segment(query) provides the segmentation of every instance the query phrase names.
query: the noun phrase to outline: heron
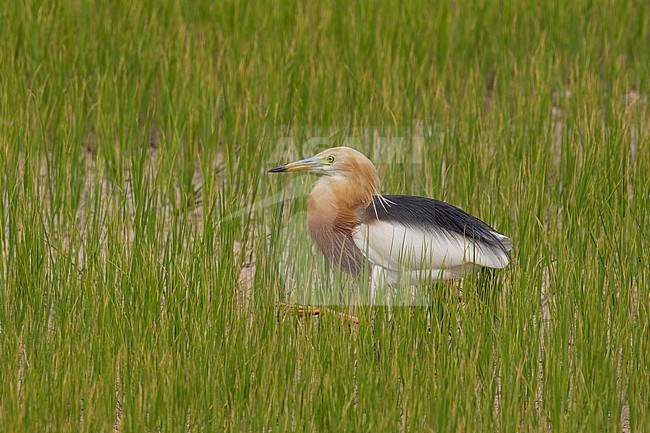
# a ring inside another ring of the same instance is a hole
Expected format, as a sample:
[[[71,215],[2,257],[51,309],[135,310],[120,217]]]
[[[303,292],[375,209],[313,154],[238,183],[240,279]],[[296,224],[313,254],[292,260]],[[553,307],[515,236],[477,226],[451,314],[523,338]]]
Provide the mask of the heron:
[[[416,284],[428,281],[459,279],[480,268],[504,268],[509,265],[512,242],[510,238],[498,232],[483,221],[448,203],[427,197],[404,195],[383,195],[380,191],[380,179],[375,165],[362,153],[354,149],[342,146],[325,150],[312,157],[289,163],[270,169],[270,173],[313,172],[321,175],[308,196],[307,225],[309,234],[327,260],[348,273],[356,276],[369,272],[371,302],[374,302],[378,287],[384,284],[392,285],[400,281]]]

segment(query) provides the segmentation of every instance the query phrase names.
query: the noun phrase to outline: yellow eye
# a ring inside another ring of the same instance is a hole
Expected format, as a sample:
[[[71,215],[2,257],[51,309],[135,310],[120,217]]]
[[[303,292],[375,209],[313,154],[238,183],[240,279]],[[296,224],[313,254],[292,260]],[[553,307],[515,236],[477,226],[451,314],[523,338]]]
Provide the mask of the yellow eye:
[[[335,161],[335,156],[333,155],[331,155],[327,157],[327,162],[331,164]]]

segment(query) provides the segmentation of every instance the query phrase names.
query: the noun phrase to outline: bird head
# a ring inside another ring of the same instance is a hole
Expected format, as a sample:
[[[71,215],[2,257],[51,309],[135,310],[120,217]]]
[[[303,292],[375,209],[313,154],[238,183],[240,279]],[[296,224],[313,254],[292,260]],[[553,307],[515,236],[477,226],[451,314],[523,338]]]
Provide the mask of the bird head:
[[[378,176],[375,168],[371,161],[363,154],[351,148],[342,146],[343,147],[336,147],[325,150],[312,157],[293,162],[276,167],[269,170],[270,173],[287,172],[299,172],[304,171],[317,173],[327,176],[352,179],[360,177],[366,177],[368,182],[377,183]]]
[[[349,147],[335,147],[323,151],[312,157],[293,162],[270,169],[269,173],[288,172],[299,172],[304,171],[317,173],[324,176],[316,184],[311,196],[321,195],[326,191],[333,193],[339,201],[348,201],[351,206],[355,206],[359,203],[370,204],[373,194],[379,194],[379,176],[373,163],[363,154]]]

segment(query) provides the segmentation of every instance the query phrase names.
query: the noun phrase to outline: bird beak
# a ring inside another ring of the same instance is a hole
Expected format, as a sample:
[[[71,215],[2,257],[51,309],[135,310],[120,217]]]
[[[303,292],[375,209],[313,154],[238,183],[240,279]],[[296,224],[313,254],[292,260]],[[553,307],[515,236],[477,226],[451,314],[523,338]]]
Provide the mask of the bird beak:
[[[323,165],[317,158],[312,157],[283,165],[268,170],[269,173],[290,172],[313,171],[319,168]]]

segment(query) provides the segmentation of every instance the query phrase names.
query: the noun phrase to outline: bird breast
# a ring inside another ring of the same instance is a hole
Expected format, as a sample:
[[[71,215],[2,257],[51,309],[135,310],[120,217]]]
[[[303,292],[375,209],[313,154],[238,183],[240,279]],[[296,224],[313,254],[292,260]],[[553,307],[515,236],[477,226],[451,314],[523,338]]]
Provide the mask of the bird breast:
[[[310,196],[308,208],[308,230],[311,236],[327,260],[353,275],[359,275],[364,267],[365,258],[361,252],[356,246],[351,236],[354,229],[359,225],[357,213],[338,209],[329,202],[316,201]]]

